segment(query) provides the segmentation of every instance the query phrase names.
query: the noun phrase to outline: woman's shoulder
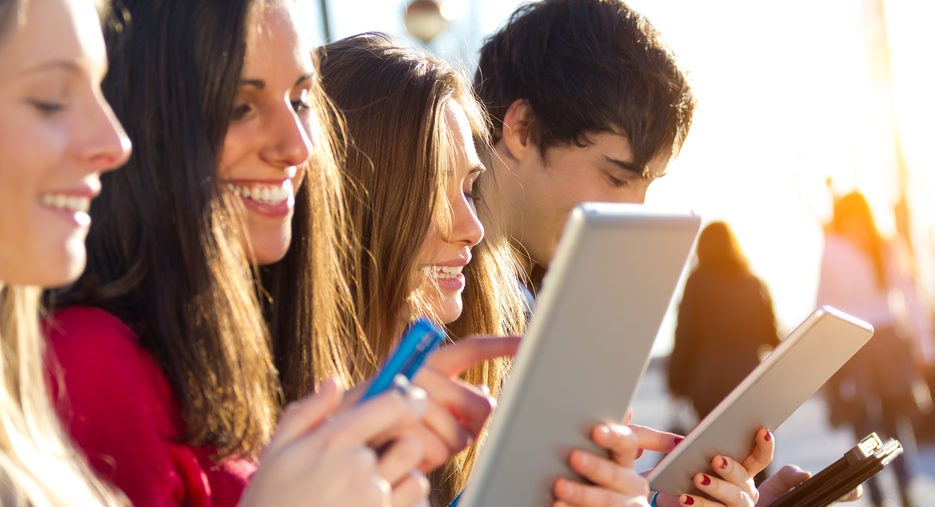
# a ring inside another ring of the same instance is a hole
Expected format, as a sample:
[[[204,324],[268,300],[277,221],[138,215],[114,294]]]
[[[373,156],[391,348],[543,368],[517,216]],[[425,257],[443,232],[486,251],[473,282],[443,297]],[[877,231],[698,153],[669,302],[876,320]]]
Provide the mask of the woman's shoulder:
[[[143,351],[136,333],[116,316],[100,308],[87,306],[72,306],[55,311],[46,318],[43,324],[45,333],[53,348],[57,350],[70,350],[74,348],[85,351],[94,350],[94,355],[115,353],[120,354],[135,355]]]
[[[155,387],[158,393],[164,390],[165,378],[151,354],[141,345],[137,334],[116,316],[100,308],[83,306],[74,306],[55,311],[44,321],[44,330],[49,343],[50,365],[53,372],[63,374],[70,389],[86,384],[92,389],[107,390],[139,389],[143,385]]]

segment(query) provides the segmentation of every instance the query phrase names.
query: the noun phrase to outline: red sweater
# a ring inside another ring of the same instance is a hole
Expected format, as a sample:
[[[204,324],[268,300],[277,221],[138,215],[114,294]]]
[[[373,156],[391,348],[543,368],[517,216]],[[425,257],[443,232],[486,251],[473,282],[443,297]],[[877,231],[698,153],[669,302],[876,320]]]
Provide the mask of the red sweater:
[[[45,327],[50,341],[53,394],[67,429],[99,473],[125,492],[135,506],[235,506],[255,466],[246,460],[228,460],[218,463],[211,459],[212,448],[194,447],[181,443],[185,427],[178,404],[164,375],[152,356],[140,344],[136,334],[114,316],[98,308],[86,307],[70,307],[55,313]]]

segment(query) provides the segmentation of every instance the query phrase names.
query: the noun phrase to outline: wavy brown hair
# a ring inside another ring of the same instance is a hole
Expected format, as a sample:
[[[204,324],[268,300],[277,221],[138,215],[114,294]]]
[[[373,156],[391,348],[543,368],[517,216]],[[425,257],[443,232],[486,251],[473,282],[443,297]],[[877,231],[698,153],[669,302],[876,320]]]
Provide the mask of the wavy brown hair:
[[[346,260],[357,314],[369,345],[354,362],[365,366],[356,382],[375,374],[378,365],[392,351],[403,328],[399,315],[432,316],[428,307],[410,295],[410,279],[418,249],[434,221],[447,219],[444,187],[452,139],[443,121],[445,102],[452,99],[464,108],[479,147],[488,145],[488,128],[485,116],[463,76],[436,58],[399,46],[386,35],[373,33],[351,37],[325,46],[320,51],[323,86],[339,109],[346,124],[347,158],[344,166],[345,190],[354,235],[363,244],[358,254]],[[478,203],[478,213],[487,228],[486,238],[473,249],[475,259],[464,269],[468,283],[464,293],[464,310],[460,319],[447,327],[452,340],[468,334],[521,334],[524,325],[523,304],[516,283],[516,269],[507,245],[482,203]],[[433,501],[447,504],[465,483],[476,453],[476,444],[433,475]],[[485,385],[498,394],[508,366],[505,360],[494,360],[470,370],[464,377],[468,382]]]

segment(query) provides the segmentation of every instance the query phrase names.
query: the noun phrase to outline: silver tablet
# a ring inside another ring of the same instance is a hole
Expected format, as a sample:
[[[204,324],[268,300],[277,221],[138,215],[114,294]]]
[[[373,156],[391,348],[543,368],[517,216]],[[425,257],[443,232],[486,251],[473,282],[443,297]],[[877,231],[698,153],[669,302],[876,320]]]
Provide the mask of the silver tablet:
[[[812,395],[870,339],[874,330],[869,324],[831,307],[825,306],[813,312],[787,337],[706,417],[701,421],[673,451],[666,455],[648,475],[652,489],[671,494],[691,493],[697,491],[692,482],[693,475],[710,469],[710,461],[716,455],[726,455],[739,461],[746,457],[754,447],[753,436],[761,426],[774,430]]]
[[[700,218],[692,213],[662,212],[643,205],[586,203],[572,211],[538,299],[535,310],[489,428],[488,438],[480,451],[476,465],[458,507],[498,506],[537,507],[553,503],[552,486],[557,477],[577,478],[567,465],[569,451],[576,448],[606,453],[592,443],[588,435],[598,422],[621,422],[647,366],[653,343],[687,260],[700,225]]]

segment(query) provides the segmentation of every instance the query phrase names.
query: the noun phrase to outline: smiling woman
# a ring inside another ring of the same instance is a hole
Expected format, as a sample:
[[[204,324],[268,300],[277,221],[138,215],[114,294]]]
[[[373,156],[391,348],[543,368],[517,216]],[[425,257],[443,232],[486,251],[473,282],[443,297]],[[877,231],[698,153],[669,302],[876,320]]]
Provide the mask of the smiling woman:
[[[388,505],[412,505],[425,495],[425,478],[413,470],[422,453],[402,436],[377,457],[368,444],[379,435],[411,426],[425,403],[396,393],[332,417],[343,395],[332,380],[319,383],[320,394],[296,402],[280,421],[280,432],[272,433],[280,411],[281,394],[249,261],[272,262],[284,256],[290,244],[294,188],[300,188],[310,153],[313,117],[306,98],[319,90],[309,47],[299,39],[293,0],[121,0],[122,9],[107,21],[105,33],[111,68],[102,87],[137,146],[125,169],[103,178],[103,193],[91,208],[96,220],[90,232],[88,268],[75,284],[50,294],[54,309],[47,321],[54,370],[60,374],[53,391],[68,429],[95,469],[123,491],[135,506],[305,505],[312,499],[324,505]],[[263,466],[256,465],[263,448]]]
[[[229,127],[222,148],[218,172],[227,189],[239,197],[245,211],[246,233],[248,255],[254,263],[263,265],[279,261],[286,253],[291,241],[292,221],[295,205],[294,191],[302,184],[306,163],[313,148],[309,136],[311,121],[309,95],[312,84],[313,68],[311,56],[293,50],[301,45],[291,11],[280,9],[263,9],[252,14],[248,27],[246,54]]]
[[[359,350],[357,363],[370,368],[361,372],[366,378],[388,355],[405,326],[420,315],[446,325],[454,340],[469,334],[520,335],[523,329],[523,303],[507,243],[491,221],[484,203],[475,201],[474,191],[485,176],[476,145],[487,142],[485,118],[464,79],[443,62],[400,46],[383,34],[365,34],[336,42],[320,49],[323,86],[340,111],[349,148],[344,173],[352,228],[364,247],[347,261],[357,313],[367,339],[368,351]],[[473,459],[474,448],[449,463],[435,475],[435,502],[447,503],[462,488]],[[505,374],[505,362],[497,359],[472,370],[464,377],[469,383],[487,386],[491,392],[498,393]]]
[[[39,330],[39,287],[60,285],[72,281],[83,269],[86,258],[84,240],[91,222],[87,207],[100,190],[100,174],[120,165],[129,153],[129,142],[100,93],[99,84],[107,65],[97,17],[91,2],[83,0],[0,0],[0,207],[0,413],[0,505],[98,505],[122,503],[115,494],[96,481],[65,438],[50,403],[43,360],[45,344]]]

